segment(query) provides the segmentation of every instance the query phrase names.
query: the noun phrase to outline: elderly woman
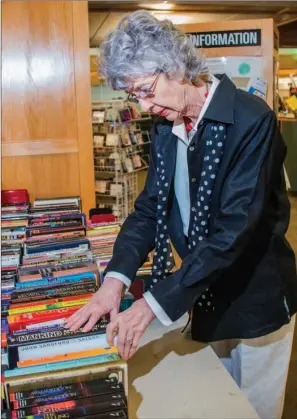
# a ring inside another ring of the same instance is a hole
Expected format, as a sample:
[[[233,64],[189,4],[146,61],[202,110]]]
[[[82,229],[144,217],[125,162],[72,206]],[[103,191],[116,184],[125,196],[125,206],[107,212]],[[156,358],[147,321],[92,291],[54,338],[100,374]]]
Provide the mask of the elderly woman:
[[[193,339],[211,343],[236,381],[243,390],[262,418],[280,418],[293,336],[294,315],[297,309],[297,286],[294,254],[285,238],[289,220],[289,205],[285,185],[283,167],[286,150],[273,112],[264,101],[237,88],[226,75],[207,75],[201,58],[186,36],[180,32],[168,21],[159,21],[148,12],[140,11],[123,18],[117,28],[104,41],[101,49],[102,71],[112,89],[127,91],[129,101],[139,103],[143,110],[159,115],[152,138],[150,167],[144,189],[135,202],[135,211],[126,220],[116,241],[113,256],[106,271],[104,283],[92,300],[69,319],[66,326],[75,331],[84,324],[84,331],[89,331],[102,315],[110,312],[111,322],[108,328],[108,340],[112,345],[114,333],[118,335],[118,348],[122,358],[127,359],[135,353],[140,338],[155,316],[166,326],[191,311],[191,330]],[[151,249],[155,249],[150,289],[126,311],[118,313],[122,293],[125,286],[129,286]],[[181,268],[170,274],[172,254],[171,242],[182,260]]]

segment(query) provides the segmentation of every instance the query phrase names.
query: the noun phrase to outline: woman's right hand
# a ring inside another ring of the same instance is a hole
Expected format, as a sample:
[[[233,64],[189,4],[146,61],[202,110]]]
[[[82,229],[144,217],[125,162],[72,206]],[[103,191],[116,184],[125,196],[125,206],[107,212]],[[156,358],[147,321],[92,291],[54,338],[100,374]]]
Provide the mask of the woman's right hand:
[[[70,329],[70,331],[74,332],[84,325],[83,332],[87,332],[91,330],[101,317],[107,314],[110,314],[111,322],[118,313],[123,291],[124,283],[117,279],[109,277],[106,277],[102,285],[87,304],[82,307],[66,320],[65,324],[65,328]]]

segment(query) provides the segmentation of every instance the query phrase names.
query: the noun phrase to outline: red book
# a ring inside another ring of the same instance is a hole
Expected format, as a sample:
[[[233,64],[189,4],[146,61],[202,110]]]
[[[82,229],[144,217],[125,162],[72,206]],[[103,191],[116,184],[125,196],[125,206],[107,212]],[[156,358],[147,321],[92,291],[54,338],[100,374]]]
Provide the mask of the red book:
[[[1,193],[1,198],[2,206],[18,204],[29,203],[29,194],[27,190],[25,189],[17,189],[13,190],[2,190]]]
[[[20,315],[16,315],[8,316],[7,319],[9,327],[10,332],[12,333],[16,331],[25,329],[28,325],[32,325],[50,321],[55,320],[67,318],[77,311],[77,310],[84,305],[72,307],[67,307],[63,308],[37,312],[29,313],[25,313]]]
[[[96,215],[92,215],[91,219],[91,223],[96,224],[106,223],[110,222],[114,222],[116,219],[114,215],[110,214],[94,214]]]

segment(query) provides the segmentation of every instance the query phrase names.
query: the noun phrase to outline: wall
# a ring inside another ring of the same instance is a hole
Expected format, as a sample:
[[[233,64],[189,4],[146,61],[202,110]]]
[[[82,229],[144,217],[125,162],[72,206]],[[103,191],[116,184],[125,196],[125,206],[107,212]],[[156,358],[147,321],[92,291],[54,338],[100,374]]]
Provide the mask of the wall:
[[[88,6],[86,1],[46,1],[42,2],[20,1],[2,1],[2,8],[2,185],[2,189],[25,188],[29,190],[31,201],[38,197],[45,197],[79,195],[82,197],[83,209],[86,213],[95,203],[92,139],[90,75],[88,44]]]

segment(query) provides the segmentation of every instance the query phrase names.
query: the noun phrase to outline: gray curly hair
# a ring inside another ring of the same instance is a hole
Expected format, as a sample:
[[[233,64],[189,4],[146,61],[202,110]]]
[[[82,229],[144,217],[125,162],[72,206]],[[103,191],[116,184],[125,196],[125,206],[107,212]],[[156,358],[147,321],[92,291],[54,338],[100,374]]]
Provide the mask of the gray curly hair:
[[[136,78],[147,75],[151,75],[161,71],[181,80],[191,81],[196,84],[200,77],[207,73],[204,59],[197,51],[185,33],[179,31],[170,20],[166,20],[160,21],[149,12],[140,10],[126,16],[122,18],[118,25],[118,27],[107,36],[101,45],[100,50],[100,72],[106,79],[109,85],[115,90],[125,90],[129,89]]]

